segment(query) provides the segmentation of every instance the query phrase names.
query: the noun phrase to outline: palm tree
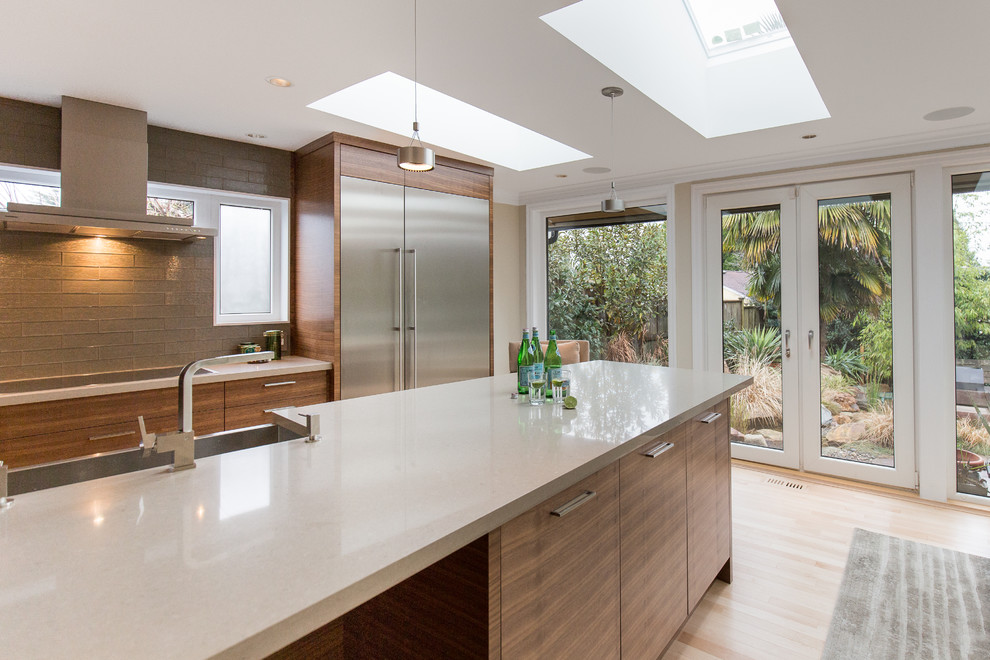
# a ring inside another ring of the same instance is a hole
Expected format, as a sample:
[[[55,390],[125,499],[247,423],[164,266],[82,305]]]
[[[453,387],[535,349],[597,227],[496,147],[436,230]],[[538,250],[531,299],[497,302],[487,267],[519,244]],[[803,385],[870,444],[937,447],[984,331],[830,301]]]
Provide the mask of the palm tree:
[[[825,355],[825,331],[827,324],[840,318],[851,320],[861,313],[876,315],[890,294],[890,199],[833,200],[820,203],[818,208],[820,341],[821,355]],[[780,307],[780,214],[778,206],[723,214],[723,263],[727,254],[750,273],[748,296],[767,306]]]

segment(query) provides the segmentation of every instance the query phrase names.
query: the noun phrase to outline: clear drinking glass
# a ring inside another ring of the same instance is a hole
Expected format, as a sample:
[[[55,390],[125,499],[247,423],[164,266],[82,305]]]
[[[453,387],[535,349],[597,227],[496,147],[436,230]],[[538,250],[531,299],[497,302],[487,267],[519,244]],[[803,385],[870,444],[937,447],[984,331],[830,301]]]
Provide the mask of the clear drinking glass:
[[[569,370],[560,370],[559,375],[555,375],[551,380],[552,399],[554,404],[562,405],[564,400],[570,393],[570,380],[571,374]]]
[[[531,405],[539,406],[545,404],[546,385],[547,383],[545,374],[538,377],[531,377],[529,383],[529,400]]]

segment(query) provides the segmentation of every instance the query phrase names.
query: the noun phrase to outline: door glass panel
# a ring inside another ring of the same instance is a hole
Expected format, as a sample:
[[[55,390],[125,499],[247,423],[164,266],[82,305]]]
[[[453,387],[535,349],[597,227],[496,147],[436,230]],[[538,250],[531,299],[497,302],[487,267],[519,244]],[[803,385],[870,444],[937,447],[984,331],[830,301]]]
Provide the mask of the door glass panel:
[[[751,375],[755,379],[751,386],[732,396],[731,405],[732,442],[783,450],[783,400],[780,327],[781,299],[780,206],[769,206],[722,211],[722,285],[723,369],[730,373]]]
[[[590,341],[590,359],[645,363],[664,366],[668,365],[666,208],[663,204],[628,209],[620,215],[598,212],[548,218],[547,269],[548,330],[556,331],[559,340],[581,339]]]
[[[987,376],[990,372],[990,172],[952,176],[954,264],[955,332],[956,488],[959,493],[990,497],[990,481],[987,464],[990,453],[990,394],[987,389]]]
[[[874,195],[818,200],[819,327],[816,335],[801,339],[811,342],[817,341],[820,366],[821,433],[821,456],[861,463],[894,467],[894,450],[893,334],[891,292],[891,194]]]

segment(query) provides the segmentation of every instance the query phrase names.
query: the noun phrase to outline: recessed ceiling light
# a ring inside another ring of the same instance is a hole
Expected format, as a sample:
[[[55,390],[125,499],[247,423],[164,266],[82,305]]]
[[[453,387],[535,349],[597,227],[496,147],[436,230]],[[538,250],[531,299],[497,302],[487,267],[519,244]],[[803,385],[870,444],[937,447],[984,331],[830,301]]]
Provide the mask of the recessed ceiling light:
[[[278,77],[272,76],[265,79],[270,84],[274,86],[281,87],[288,87],[292,86],[292,82],[286,79]]]
[[[589,155],[529,129],[391,72],[386,72],[336,92],[312,103],[308,107],[404,136],[413,120],[414,90],[418,88],[418,112],[422,141],[515,170],[521,171],[589,158]]]
[[[710,55],[705,49],[714,39],[714,31],[704,44],[685,2],[646,0],[581,0],[540,17],[544,22],[707,139],[826,118],[830,116],[810,74],[778,12],[763,16],[775,4],[763,0],[744,12],[735,11],[745,3],[708,0],[711,15],[730,21],[715,23],[712,30],[722,30],[722,41],[754,45],[723,54],[720,42]],[[690,0],[695,13],[703,13],[699,0]]]
[[[247,133],[246,136],[250,138],[257,139],[266,139],[267,136],[263,134],[257,133]]]
[[[975,111],[974,107],[962,106],[945,108],[930,112],[922,117],[928,121],[945,121],[960,118],[969,115]]]
[[[809,140],[817,138],[817,134],[806,134],[801,136],[801,138],[805,140]]]
[[[611,169],[607,167],[595,166],[591,167],[583,168],[583,172],[590,174],[603,174],[610,173]]]

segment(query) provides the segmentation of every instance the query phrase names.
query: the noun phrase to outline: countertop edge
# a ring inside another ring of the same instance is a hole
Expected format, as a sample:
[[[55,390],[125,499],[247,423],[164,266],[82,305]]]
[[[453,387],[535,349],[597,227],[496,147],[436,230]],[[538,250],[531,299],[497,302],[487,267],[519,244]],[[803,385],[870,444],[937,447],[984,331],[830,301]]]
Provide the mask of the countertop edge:
[[[25,404],[46,402],[176,387],[178,386],[178,376],[90,385],[4,394],[0,394],[0,407]],[[195,375],[193,381],[195,385],[218,382],[224,382],[279,375],[333,370],[333,363],[295,356],[287,356],[281,360],[258,364],[234,364],[209,367],[217,372]]]

